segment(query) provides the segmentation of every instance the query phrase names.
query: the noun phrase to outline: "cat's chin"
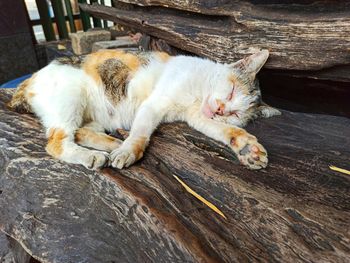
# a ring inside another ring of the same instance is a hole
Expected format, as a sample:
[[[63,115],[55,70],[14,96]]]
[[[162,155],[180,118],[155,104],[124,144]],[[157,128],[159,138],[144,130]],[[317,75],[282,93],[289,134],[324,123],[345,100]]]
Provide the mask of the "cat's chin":
[[[204,106],[203,108],[202,106],[202,113],[208,118],[212,119],[215,115],[211,110],[209,107]]]
[[[208,97],[203,103],[201,109],[201,111],[206,117],[211,119],[214,118],[215,114],[216,113],[213,113],[211,108],[208,102]]]

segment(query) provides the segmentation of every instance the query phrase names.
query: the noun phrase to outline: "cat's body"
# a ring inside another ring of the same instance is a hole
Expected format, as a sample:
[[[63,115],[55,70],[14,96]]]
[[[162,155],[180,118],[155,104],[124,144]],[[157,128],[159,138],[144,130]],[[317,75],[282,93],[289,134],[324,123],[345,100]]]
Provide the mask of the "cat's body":
[[[88,56],[80,66],[72,61],[56,61],[34,74],[32,78],[22,83],[10,104],[13,108],[24,106],[34,112],[41,120],[45,128],[48,139],[47,152],[54,157],[72,163],[77,163],[92,169],[100,168],[109,162],[113,167],[122,168],[130,165],[141,158],[152,133],[159,123],[164,122],[184,121],[199,131],[230,146],[243,164],[253,169],[259,169],[267,166],[267,154],[264,148],[257,142],[256,138],[237,126],[243,126],[251,119],[259,115],[267,116],[277,114],[278,110],[262,105],[260,91],[255,76],[267,59],[268,51],[261,51],[246,59],[231,65],[226,65],[199,58],[183,56],[171,57],[161,52],[133,54],[109,50],[95,53]],[[123,142],[105,134],[105,130],[111,132],[119,128],[131,130],[129,137]],[[97,149],[91,150],[82,146]]]

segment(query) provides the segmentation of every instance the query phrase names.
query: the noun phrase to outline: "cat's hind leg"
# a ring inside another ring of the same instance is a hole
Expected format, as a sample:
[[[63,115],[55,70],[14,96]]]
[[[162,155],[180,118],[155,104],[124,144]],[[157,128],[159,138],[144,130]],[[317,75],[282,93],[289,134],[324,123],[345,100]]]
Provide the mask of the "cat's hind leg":
[[[74,132],[70,132],[62,128],[49,128],[47,132],[48,142],[46,147],[46,151],[53,157],[64,161],[70,163],[76,164],[80,164],[84,166],[89,169],[97,169],[103,167],[108,161],[108,153],[100,151],[90,150],[85,148],[78,145],[74,142]]]
[[[75,142],[83,146],[107,152],[111,152],[119,147],[122,143],[122,141],[106,134],[103,127],[96,122],[92,122],[78,129],[75,134]]]
[[[48,139],[46,150],[51,156],[69,163],[81,164],[90,169],[96,169],[103,166],[108,160],[108,154],[104,152],[90,150],[80,146],[74,142],[74,136],[76,131],[82,126],[89,101],[89,91],[93,89],[95,84],[86,75],[82,70],[69,66],[52,63],[39,71],[31,83],[30,91],[31,91],[30,105],[34,112],[41,120],[46,130],[46,136]]]

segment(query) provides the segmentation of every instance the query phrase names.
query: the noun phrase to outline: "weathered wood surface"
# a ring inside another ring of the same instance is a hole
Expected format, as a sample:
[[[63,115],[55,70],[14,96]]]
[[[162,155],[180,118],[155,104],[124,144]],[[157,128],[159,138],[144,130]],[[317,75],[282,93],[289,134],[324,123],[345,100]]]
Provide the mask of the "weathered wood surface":
[[[9,241],[7,237],[4,233],[0,232],[0,262],[3,263],[13,263],[14,260],[14,256],[12,251],[11,250]]]
[[[38,261],[31,257],[18,242],[12,238],[0,231],[0,263],[39,263]]]
[[[277,14],[273,11],[284,12],[278,16],[289,20],[301,18],[300,15],[307,14],[311,15],[311,19],[319,18],[324,19],[324,15],[330,15],[333,17],[343,17],[350,6],[349,4],[344,1],[324,0],[304,0],[300,1],[294,0],[275,0],[271,1],[263,0],[193,0],[189,1],[179,0],[111,0],[116,3],[123,2],[121,3],[135,4],[141,6],[159,6],[187,11],[209,15],[222,15],[233,16],[237,15],[241,12],[248,12],[253,15],[258,15],[261,17],[269,17],[266,15]],[[338,1],[337,5],[333,4]]]
[[[143,159],[132,167],[124,170],[105,169],[100,172],[89,171],[77,165],[69,165],[51,158],[44,152],[45,138],[38,121],[32,116],[8,111],[4,104],[9,98],[8,91],[0,92],[0,229],[18,241],[36,258],[44,262],[256,262],[348,262],[350,254],[350,177],[327,169],[329,164],[350,169],[350,120],[342,117],[286,112],[281,116],[257,121],[247,128],[257,136],[269,152],[270,163],[267,169],[260,171],[251,171],[240,166],[227,148],[181,124],[162,125],[156,132]],[[183,179],[190,187],[220,208],[228,219],[223,219],[184,190],[174,178],[173,174]]]
[[[123,10],[110,7],[95,5],[81,5],[82,9],[97,17],[106,19],[135,28],[141,31],[165,40],[171,45],[195,54],[223,62],[235,61],[243,56],[263,48],[270,50],[271,55],[266,65],[269,69],[298,70],[318,70],[341,65],[345,66],[350,64],[350,4],[343,1],[314,1],[305,1],[309,4],[297,4],[297,0],[287,4],[257,4],[264,1],[225,1],[154,1],[123,0],[127,2],[148,5],[160,5],[164,7],[142,7],[136,6],[131,10]],[[337,79],[337,74],[330,72],[331,76]],[[350,79],[344,74],[342,78]],[[178,8],[183,10],[171,9]]]

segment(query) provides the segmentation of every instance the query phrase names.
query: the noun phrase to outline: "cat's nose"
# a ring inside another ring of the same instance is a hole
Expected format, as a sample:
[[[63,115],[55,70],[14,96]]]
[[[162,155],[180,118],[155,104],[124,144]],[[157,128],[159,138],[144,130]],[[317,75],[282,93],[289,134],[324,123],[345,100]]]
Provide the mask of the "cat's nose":
[[[215,113],[218,115],[223,116],[224,115],[225,105],[223,103],[219,103],[218,102],[219,106],[216,111]]]

